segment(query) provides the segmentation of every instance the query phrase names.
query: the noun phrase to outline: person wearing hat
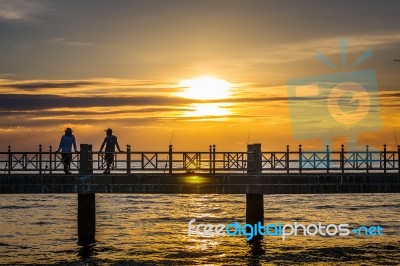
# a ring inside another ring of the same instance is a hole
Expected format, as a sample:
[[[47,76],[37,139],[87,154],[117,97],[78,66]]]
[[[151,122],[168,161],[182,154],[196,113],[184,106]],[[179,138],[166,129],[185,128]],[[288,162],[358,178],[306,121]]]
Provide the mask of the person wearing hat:
[[[64,170],[65,174],[71,174],[70,170],[69,172],[71,160],[71,154],[72,146],[74,147],[74,151],[77,152],[75,137],[72,133],[73,132],[71,128],[66,128],[65,133],[61,138],[58,150],[56,151],[57,153],[61,151],[62,155],[62,161],[64,166]]]
[[[123,152],[120,148],[117,139],[117,137],[112,134],[112,130],[113,129],[109,128],[105,130],[106,134],[106,136],[101,146],[100,151],[101,153],[105,145],[105,159],[107,167],[107,168],[104,172],[104,174],[110,174],[110,168],[114,160],[115,147],[117,147],[117,148],[119,152]]]

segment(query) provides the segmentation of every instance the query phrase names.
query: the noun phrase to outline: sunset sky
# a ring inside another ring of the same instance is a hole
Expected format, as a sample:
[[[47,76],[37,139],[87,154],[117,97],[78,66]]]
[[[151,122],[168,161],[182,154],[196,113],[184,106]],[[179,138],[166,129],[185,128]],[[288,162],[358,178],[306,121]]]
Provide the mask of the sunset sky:
[[[310,134],[310,138],[299,139],[293,132],[293,116],[289,111],[288,82],[298,79],[370,69],[375,69],[379,100],[376,104],[376,122],[369,131],[360,130],[357,140],[360,145],[370,144],[379,147],[385,143],[395,149],[394,128],[400,142],[400,62],[393,61],[400,58],[400,1],[275,1],[241,0],[199,1],[179,0],[115,1],[44,1],[0,0],[0,150],[4,152],[9,144],[16,150],[36,150],[39,144],[58,146],[59,139],[66,127],[72,127],[78,143],[89,143],[98,149],[104,137],[104,129],[111,127],[119,139],[120,145],[131,144],[134,150],[167,150],[173,132],[173,143],[175,150],[207,150],[209,144],[216,144],[219,150],[245,150],[247,141],[262,143],[263,150],[284,150],[289,143],[294,149],[301,142],[307,149],[318,149],[331,140],[335,148],[346,141],[346,137],[333,130],[324,134],[316,117],[306,117],[301,121],[314,125],[319,134]],[[330,59],[337,67],[333,69],[315,58],[318,52]],[[356,66],[350,67],[369,48],[374,55]],[[347,44],[345,62],[341,65],[340,40],[346,40]],[[314,99],[319,105],[316,113],[326,107],[326,100]],[[353,106],[359,102],[349,98],[346,103]],[[314,106],[311,100],[304,106]]]

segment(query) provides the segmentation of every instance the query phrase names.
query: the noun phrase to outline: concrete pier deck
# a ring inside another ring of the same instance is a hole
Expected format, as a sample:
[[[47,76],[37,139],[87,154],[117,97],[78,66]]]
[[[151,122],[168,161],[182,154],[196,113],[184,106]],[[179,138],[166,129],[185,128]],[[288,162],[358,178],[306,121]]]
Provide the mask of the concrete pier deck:
[[[112,174],[108,175],[92,174],[87,175],[77,174],[68,175],[56,174],[49,175],[25,174],[0,175],[0,193],[123,193],[184,194],[188,193],[203,194],[306,194],[329,193],[400,193],[400,175],[396,173],[344,173],[304,173],[290,174],[284,173],[272,174],[167,174]]]

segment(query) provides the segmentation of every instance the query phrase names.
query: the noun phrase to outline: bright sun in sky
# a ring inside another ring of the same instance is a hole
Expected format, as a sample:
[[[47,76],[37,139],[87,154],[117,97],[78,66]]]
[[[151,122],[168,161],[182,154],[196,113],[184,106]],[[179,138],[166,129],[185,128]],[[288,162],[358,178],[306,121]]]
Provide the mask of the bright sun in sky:
[[[186,80],[182,80],[179,85],[185,90],[181,92],[180,91],[179,96],[186,98],[201,100],[209,100],[224,99],[229,98],[230,94],[230,90],[231,86],[227,81],[213,77],[207,76],[203,76],[205,77],[200,77]]]

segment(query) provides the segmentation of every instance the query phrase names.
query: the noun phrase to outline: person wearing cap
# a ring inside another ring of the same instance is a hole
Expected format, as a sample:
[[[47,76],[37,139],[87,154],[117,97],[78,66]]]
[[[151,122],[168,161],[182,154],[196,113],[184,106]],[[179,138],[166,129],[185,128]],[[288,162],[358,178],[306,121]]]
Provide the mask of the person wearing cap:
[[[64,166],[64,170],[65,174],[71,174],[70,170],[69,172],[71,160],[71,154],[72,146],[74,147],[74,151],[77,152],[76,142],[75,137],[72,133],[73,132],[71,128],[66,128],[65,133],[61,138],[58,150],[56,151],[57,153],[61,151],[62,155],[62,161]]]
[[[119,152],[123,152],[120,148],[116,136],[112,135],[112,129],[109,128],[105,130],[106,134],[106,136],[101,146],[100,151],[101,153],[105,145],[105,160],[107,165],[107,169],[104,172],[104,174],[110,174],[110,168],[114,160],[115,147],[117,147],[117,148]]]

